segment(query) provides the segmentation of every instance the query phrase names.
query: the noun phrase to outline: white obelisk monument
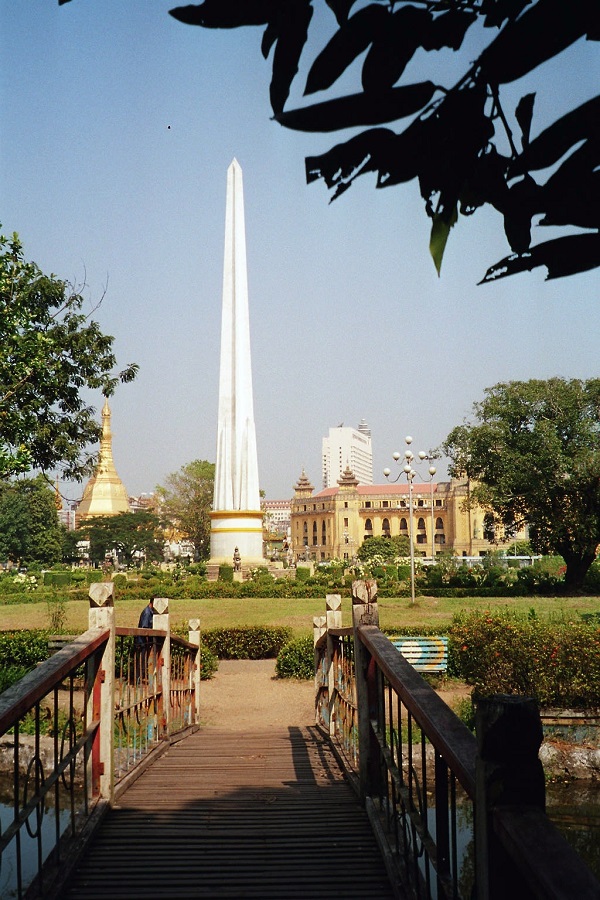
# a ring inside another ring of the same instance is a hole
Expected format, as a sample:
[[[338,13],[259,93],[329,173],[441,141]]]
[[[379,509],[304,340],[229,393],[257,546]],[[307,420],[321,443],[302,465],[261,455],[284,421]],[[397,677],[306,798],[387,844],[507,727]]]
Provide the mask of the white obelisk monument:
[[[227,172],[225,239],[222,309],[220,373],[215,481],[211,527],[211,544],[210,563],[232,565],[236,547],[243,567],[264,564],[256,439],[253,404],[244,211],[242,173],[240,165],[234,158]]]

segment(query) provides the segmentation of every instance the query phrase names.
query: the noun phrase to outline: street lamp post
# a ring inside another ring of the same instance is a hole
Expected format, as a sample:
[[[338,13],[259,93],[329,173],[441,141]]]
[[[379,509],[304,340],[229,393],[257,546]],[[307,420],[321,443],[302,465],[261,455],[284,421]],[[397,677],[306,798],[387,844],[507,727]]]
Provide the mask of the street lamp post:
[[[393,483],[397,482],[402,476],[406,475],[409,488],[409,526],[410,560],[411,598],[411,605],[415,605],[415,575],[414,542],[413,501],[413,480],[418,473],[413,467],[414,453],[409,449],[413,439],[410,435],[404,439],[408,447],[404,455],[405,463],[402,470]],[[434,555],[434,536],[433,489],[433,477],[436,472],[436,467],[432,465],[428,468],[430,477],[432,544],[432,562]],[[420,461],[433,459],[423,451],[419,451],[419,457]],[[392,458],[398,463],[402,458],[399,452],[395,451]],[[383,473],[388,480],[391,473],[390,468],[384,468]]]

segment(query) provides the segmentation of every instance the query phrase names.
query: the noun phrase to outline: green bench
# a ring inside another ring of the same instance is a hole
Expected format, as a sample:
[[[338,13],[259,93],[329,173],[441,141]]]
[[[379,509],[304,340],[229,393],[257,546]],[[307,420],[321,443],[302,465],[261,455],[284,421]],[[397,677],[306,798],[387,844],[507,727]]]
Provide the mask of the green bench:
[[[394,646],[417,671],[427,673],[446,672],[448,665],[448,638],[439,636],[422,637],[408,637],[398,638],[391,640]]]

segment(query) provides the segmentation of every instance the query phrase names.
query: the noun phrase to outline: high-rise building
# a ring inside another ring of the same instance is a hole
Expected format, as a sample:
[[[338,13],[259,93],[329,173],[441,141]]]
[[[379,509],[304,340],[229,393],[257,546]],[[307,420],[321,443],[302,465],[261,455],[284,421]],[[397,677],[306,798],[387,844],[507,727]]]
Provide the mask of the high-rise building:
[[[263,532],[259,490],[257,451],[253,404],[247,275],[242,170],[235,158],[227,171],[225,239],[222,310],[217,446],[213,506],[211,513],[211,564],[231,564],[235,554],[244,566],[256,566],[263,561]]]
[[[329,436],[322,439],[322,462],[323,488],[336,487],[338,480],[343,474],[348,465],[361,485],[369,485],[373,483],[373,467],[371,433],[370,428],[362,419],[357,429],[341,425],[329,429]]]

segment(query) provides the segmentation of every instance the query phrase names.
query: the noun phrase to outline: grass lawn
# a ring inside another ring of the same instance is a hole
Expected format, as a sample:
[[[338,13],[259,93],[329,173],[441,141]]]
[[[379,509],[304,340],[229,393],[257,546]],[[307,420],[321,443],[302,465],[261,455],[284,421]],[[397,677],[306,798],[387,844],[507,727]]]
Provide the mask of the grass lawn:
[[[600,597],[529,597],[509,599],[503,598],[434,598],[422,596],[412,608],[407,598],[381,598],[379,602],[380,624],[382,628],[437,626],[442,629],[449,625],[455,612],[466,609],[488,610],[507,607],[524,614],[533,609],[540,618],[555,617],[577,618],[580,613],[600,613]],[[228,626],[261,625],[286,625],[292,627],[296,636],[311,633],[313,617],[325,614],[325,597],[316,599],[180,599],[171,600],[170,609],[172,626],[177,626],[193,618],[200,618],[201,629]],[[0,605],[0,630],[39,628],[47,628],[49,624],[47,603]],[[88,603],[80,601],[67,601],[66,606],[66,633],[80,633],[87,629]],[[119,600],[117,595],[117,625],[132,627],[136,625],[144,602],[129,600]],[[349,597],[342,600],[343,625],[351,625],[351,605]]]

